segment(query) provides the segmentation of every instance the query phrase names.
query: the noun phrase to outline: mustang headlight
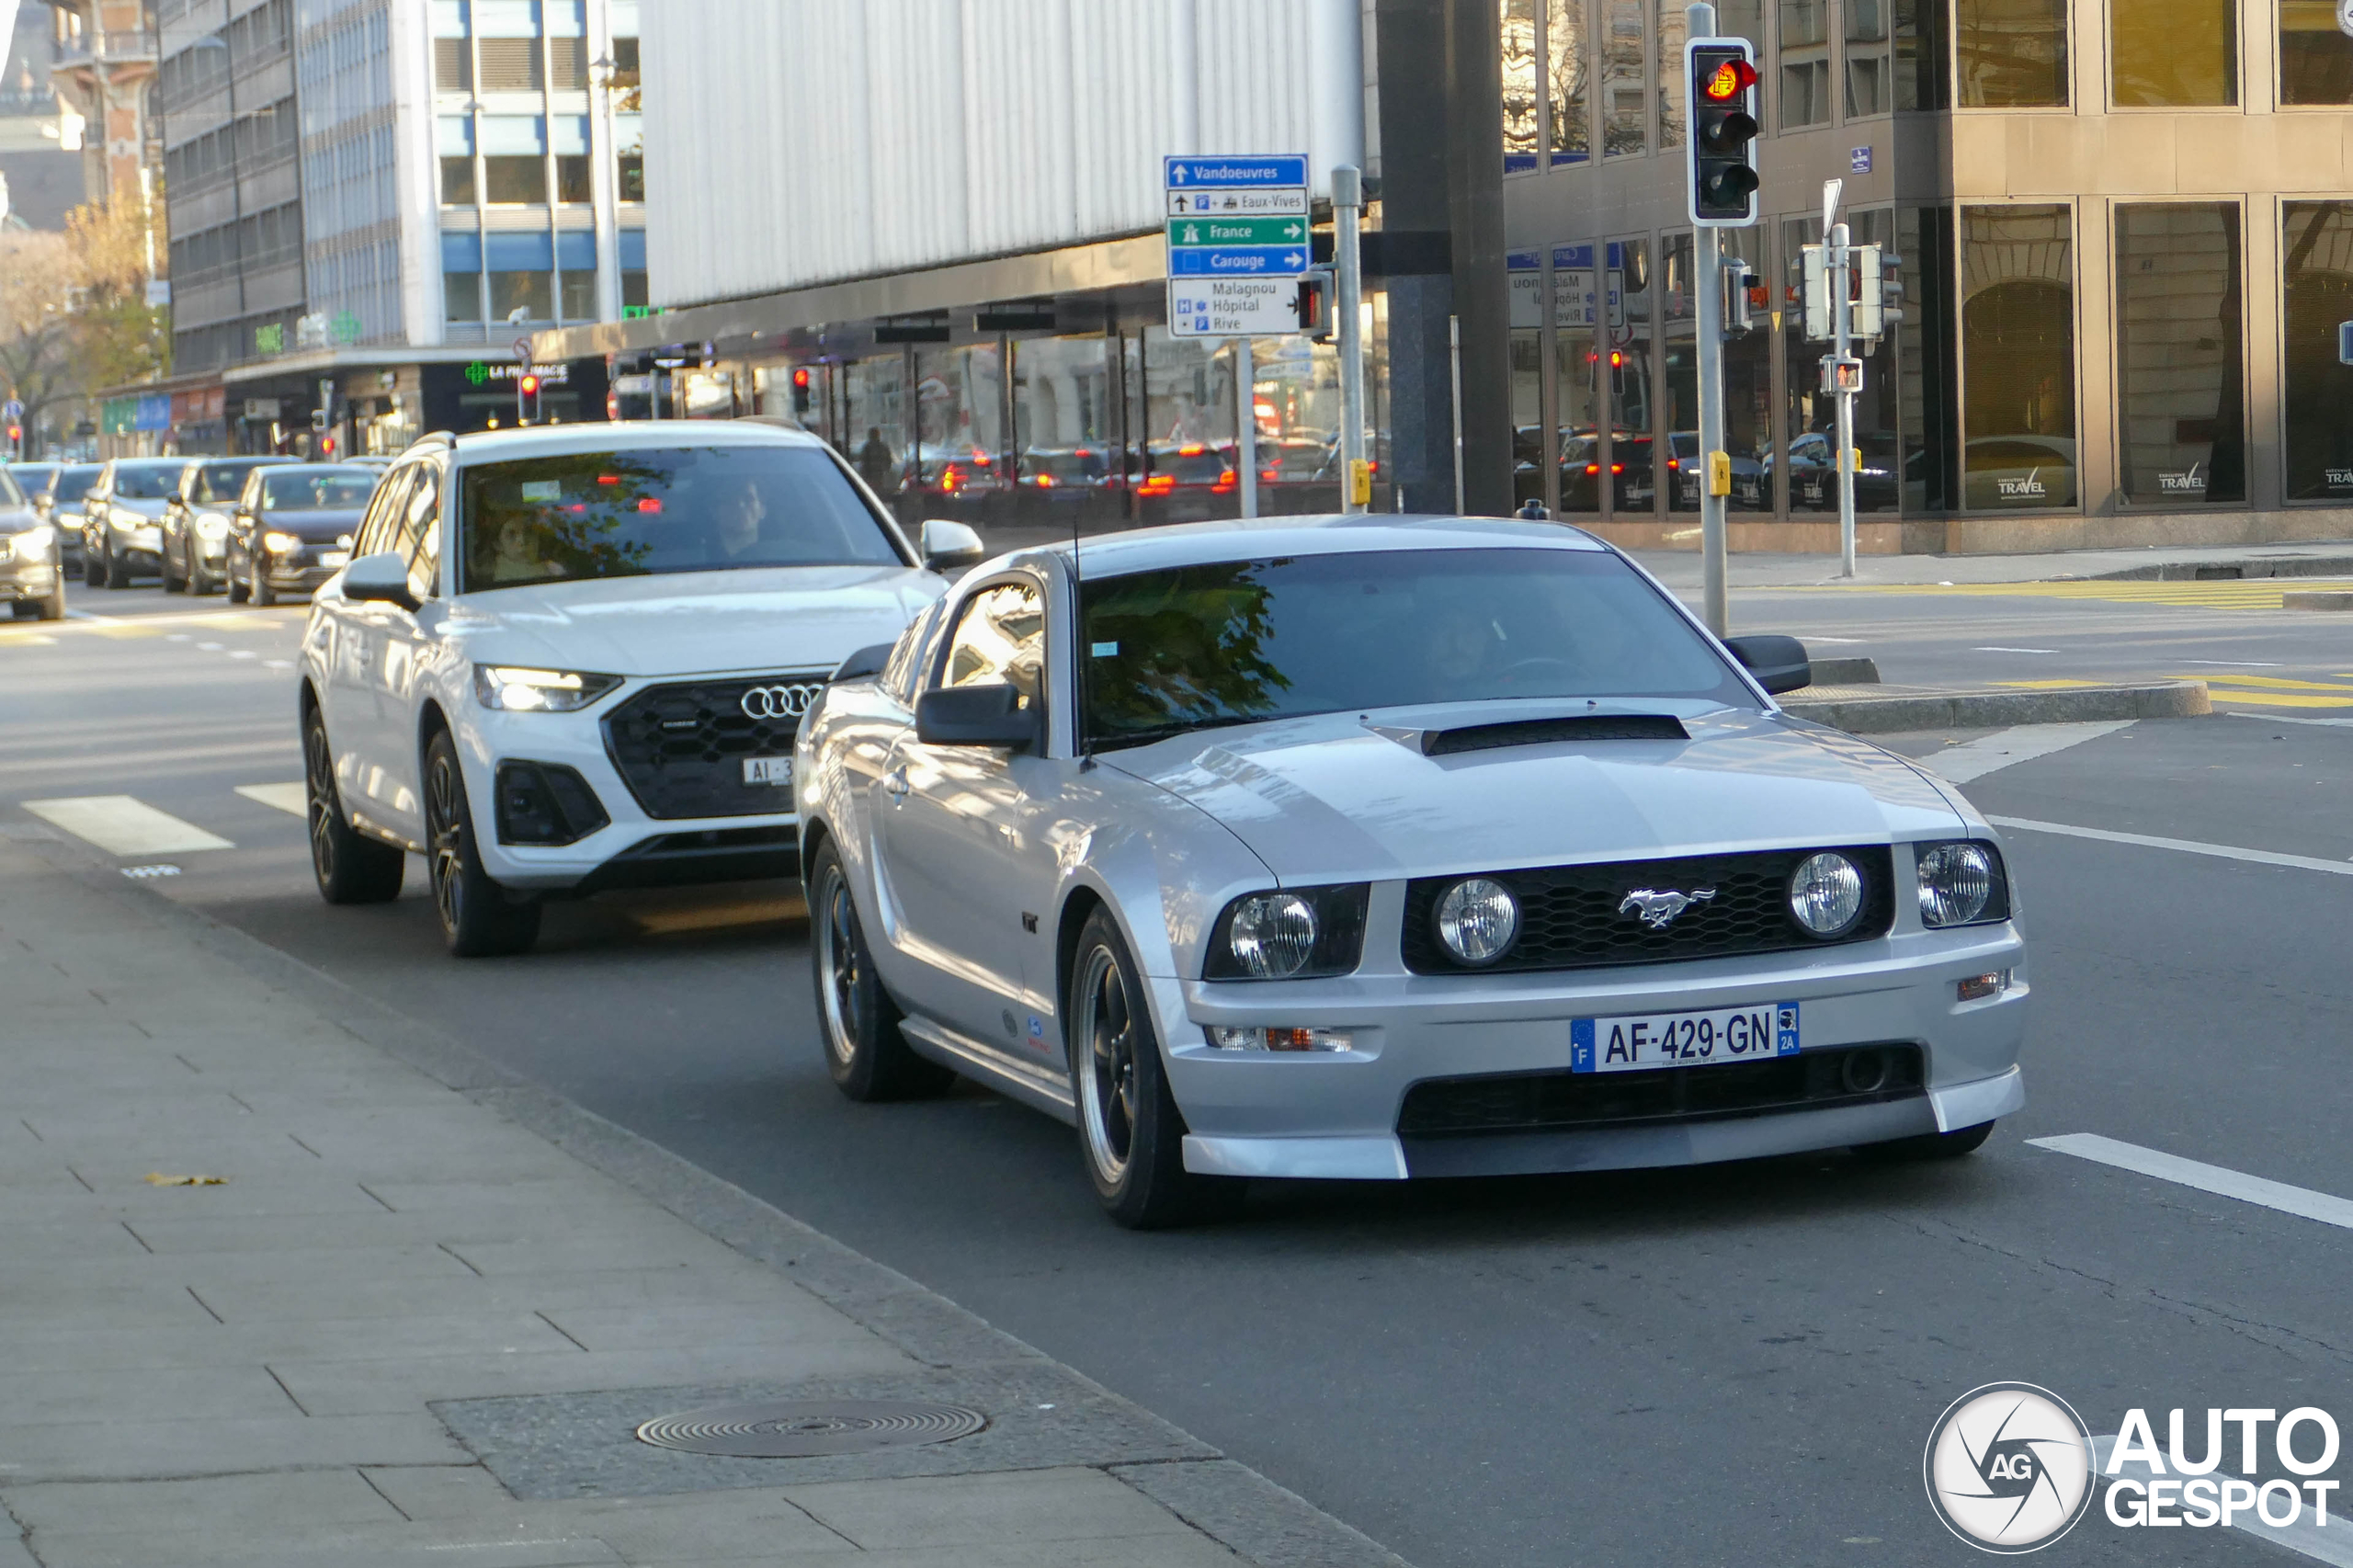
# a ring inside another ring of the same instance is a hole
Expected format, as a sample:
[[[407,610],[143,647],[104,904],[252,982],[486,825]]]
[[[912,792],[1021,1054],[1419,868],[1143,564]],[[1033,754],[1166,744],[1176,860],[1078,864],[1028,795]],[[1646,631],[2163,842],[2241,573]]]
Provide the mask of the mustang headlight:
[[[1208,979],[1265,980],[1342,974],[1355,970],[1360,958],[1369,887],[1366,883],[1253,893],[1231,902],[1213,926],[1203,972]]]
[[[1862,912],[1864,883],[1860,869],[1843,854],[1825,852],[1811,856],[1797,868],[1790,881],[1789,903],[1793,915],[1804,929],[1817,937],[1835,937],[1851,929]]]
[[[1991,846],[1972,841],[1919,846],[1917,867],[1919,905],[1924,925],[1933,929],[2006,919],[2009,912],[2006,875],[1997,852]]]
[[[1490,879],[1474,877],[1455,883],[1437,901],[1435,925],[1441,942],[1457,960],[1470,966],[1485,966],[1501,957],[1511,946],[1518,934],[1520,915],[1517,899],[1507,887]]]
[[[198,536],[208,540],[217,540],[224,538],[229,527],[229,518],[223,514],[214,511],[201,511],[194,515],[193,526]]]
[[[520,711],[574,711],[589,706],[620,685],[622,676],[511,666],[474,665],[475,688],[479,701],[488,709]]]

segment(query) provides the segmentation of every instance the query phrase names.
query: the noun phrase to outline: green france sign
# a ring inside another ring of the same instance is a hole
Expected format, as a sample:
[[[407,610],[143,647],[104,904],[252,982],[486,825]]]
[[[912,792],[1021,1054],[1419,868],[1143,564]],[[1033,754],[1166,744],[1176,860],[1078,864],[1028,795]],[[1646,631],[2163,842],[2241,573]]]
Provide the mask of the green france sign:
[[[1309,234],[1308,220],[1301,216],[1284,217],[1218,218],[1174,217],[1167,222],[1167,241],[1171,246],[1279,245],[1304,244]]]

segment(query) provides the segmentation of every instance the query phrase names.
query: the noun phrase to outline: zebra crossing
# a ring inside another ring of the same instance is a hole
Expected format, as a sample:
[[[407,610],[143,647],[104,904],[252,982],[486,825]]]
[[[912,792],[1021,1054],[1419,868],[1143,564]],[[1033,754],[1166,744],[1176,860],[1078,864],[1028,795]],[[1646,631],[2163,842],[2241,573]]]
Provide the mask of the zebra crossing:
[[[80,839],[105,853],[122,858],[210,852],[235,848],[235,842],[219,833],[130,795],[117,794],[28,800],[20,802],[24,811],[55,829]],[[306,814],[304,785],[299,780],[234,786],[233,792],[242,798],[299,818]]]

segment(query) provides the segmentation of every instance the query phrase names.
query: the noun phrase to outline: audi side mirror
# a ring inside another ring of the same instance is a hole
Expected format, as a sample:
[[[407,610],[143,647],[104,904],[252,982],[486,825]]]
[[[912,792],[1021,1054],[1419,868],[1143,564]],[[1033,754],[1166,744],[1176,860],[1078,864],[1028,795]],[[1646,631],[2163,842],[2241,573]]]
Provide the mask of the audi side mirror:
[[[969,525],[948,519],[926,519],[920,527],[920,548],[926,568],[937,572],[959,570],[979,563],[988,553],[981,538]]]
[[[1792,637],[1775,634],[1759,634],[1725,640],[1724,646],[1769,694],[1776,695],[1811,686],[1813,677],[1809,655],[1802,642]]]
[[[1041,738],[1040,711],[1036,706],[1022,708],[1018,690],[1008,684],[943,687],[926,692],[918,698],[915,715],[917,740],[926,744],[1001,747],[1017,750],[1033,749]]]
[[[348,563],[343,574],[342,594],[347,600],[392,603],[410,610],[419,608],[408,586],[408,563],[403,556],[396,551],[383,551],[359,557]]]

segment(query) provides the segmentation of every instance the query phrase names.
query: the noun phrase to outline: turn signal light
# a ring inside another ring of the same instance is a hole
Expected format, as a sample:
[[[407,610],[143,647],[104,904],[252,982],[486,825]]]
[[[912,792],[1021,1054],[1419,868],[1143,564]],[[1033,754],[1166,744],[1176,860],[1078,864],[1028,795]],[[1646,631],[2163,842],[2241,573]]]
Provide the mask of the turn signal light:
[[[1352,1035],[1349,1031],[1313,1028],[1279,1028],[1209,1026],[1205,1032],[1211,1045],[1222,1050],[1277,1052],[1344,1051],[1352,1049]]]
[[[2008,987],[2010,977],[2009,970],[1988,972],[1961,980],[1957,984],[1958,1000],[1965,1003],[1997,994]]]

